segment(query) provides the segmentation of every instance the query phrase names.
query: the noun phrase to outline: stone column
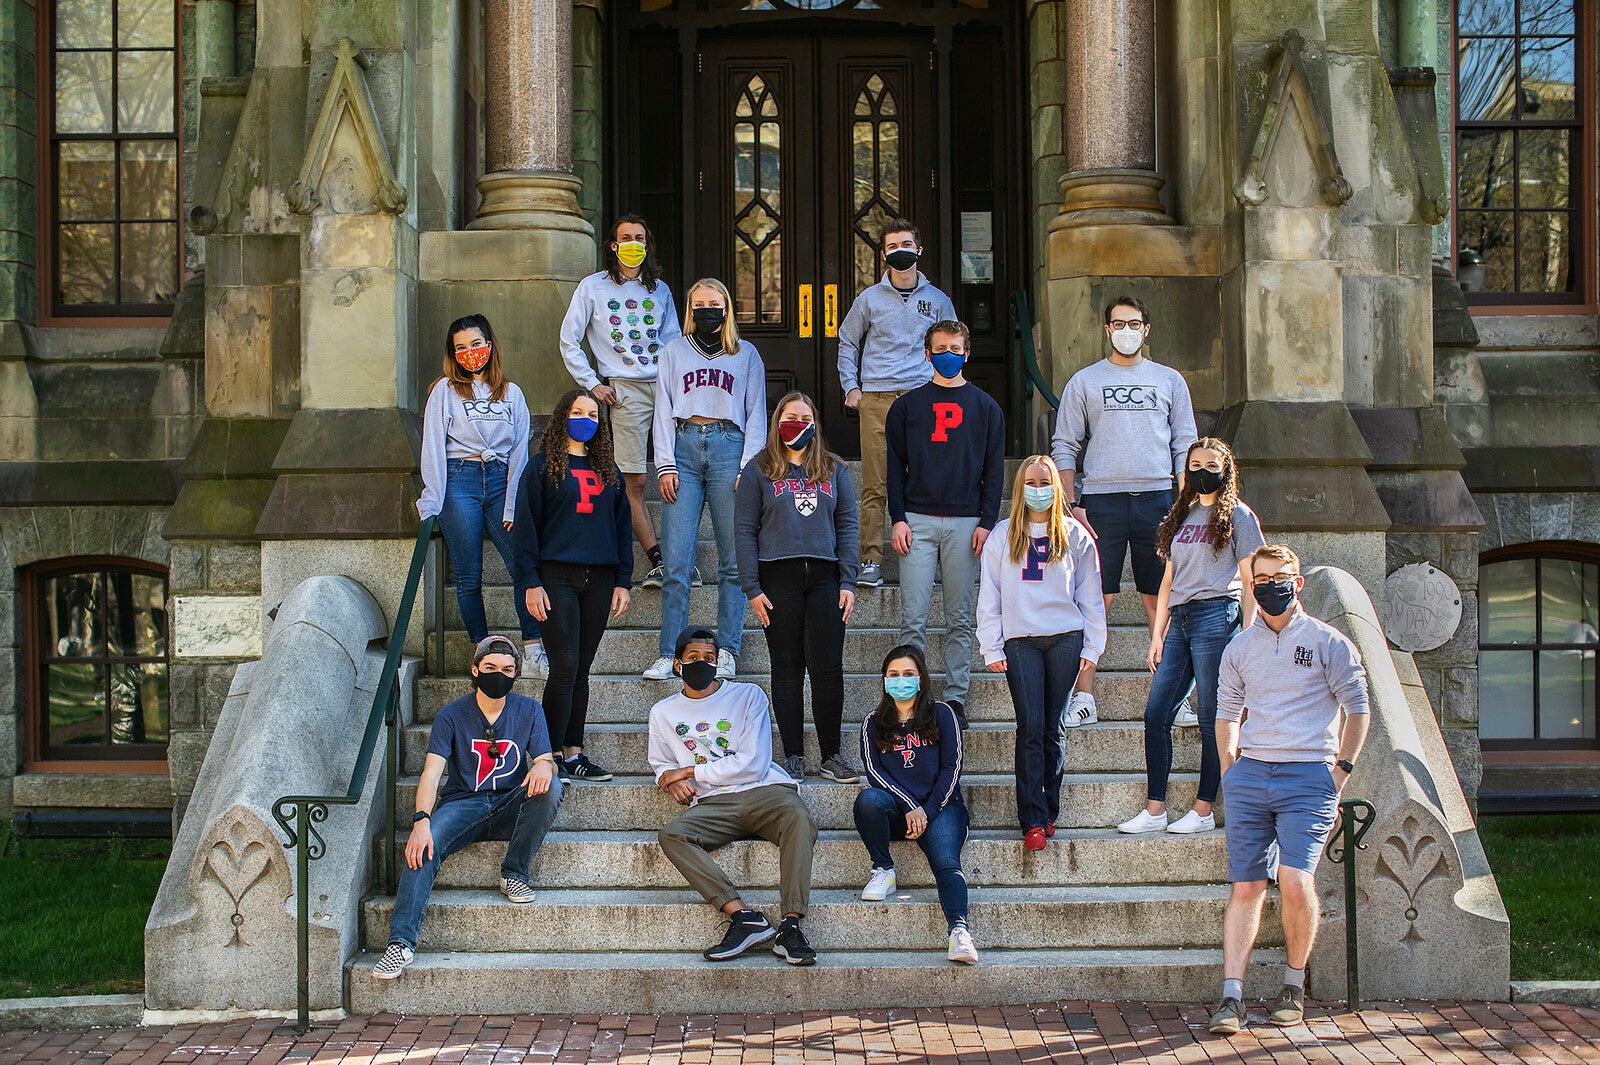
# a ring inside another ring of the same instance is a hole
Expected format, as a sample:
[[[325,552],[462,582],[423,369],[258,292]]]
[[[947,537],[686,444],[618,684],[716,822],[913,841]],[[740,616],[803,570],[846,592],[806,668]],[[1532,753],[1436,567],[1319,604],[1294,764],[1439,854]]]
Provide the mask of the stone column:
[[[592,229],[582,217],[577,198],[582,183],[573,172],[572,0],[487,0],[485,7],[485,76],[487,112],[485,175],[477,183],[483,199],[471,229],[541,229],[592,235]]]
[[[1155,43],[1154,0],[1066,0],[1064,8],[1067,43],[1066,176],[1061,180],[1062,208],[1051,228],[1098,224],[1172,224],[1158,195],[1164,183],[1155,171]]]

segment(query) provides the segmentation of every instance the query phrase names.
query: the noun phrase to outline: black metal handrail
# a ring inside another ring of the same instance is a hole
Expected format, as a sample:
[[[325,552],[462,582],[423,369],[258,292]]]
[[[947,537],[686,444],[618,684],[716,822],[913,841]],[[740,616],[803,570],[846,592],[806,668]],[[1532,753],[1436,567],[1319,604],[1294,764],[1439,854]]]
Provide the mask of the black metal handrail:
[[[1019,289],[1012,295],[1013,328],[1019,339],[1023,354],[1026,373],[1025,383],[1038,390],[1044,398],[1048,400],[1052,408],[1059,408],[1060,401],[1045,379],[1037,360],[1033,339],[1033,325],[1026,291]]]
[[[1359,974],[1355,851],[1367,848],[1362,842],[1375,816],[1375,809],[1366,799],[1352,798],[1339,802],[1340,816],[1330,836],[1325,852],[1330,861],[1344,865],[1347,990],[1347,1004],[1350,1012],[1360,1012]]]
[[[396,776],[399,765],[401,734],[398,719],[399,695],[398,674],[407,630],[424,570],[436,519],[430,516],[421,523],[367,724],[346,791],[343,795],[293,795],[281,797],[274,803],[273,816],[287,836],[287,847],[296,851],[297,891],[297,1027],[302,1033],[309,1028],[309,862],[323,857],[326,842],[314,826],[327,820],[330,806],[356,805],[361,799],[381,728],[388,728],[386,750],[388,780],[384,840],[386,890],[393,891],[395,879],[395,836]],[[435,647],[435,654],[442,658],[443,646]],[[436,611],[442,611],[442,603],[436,603]]]

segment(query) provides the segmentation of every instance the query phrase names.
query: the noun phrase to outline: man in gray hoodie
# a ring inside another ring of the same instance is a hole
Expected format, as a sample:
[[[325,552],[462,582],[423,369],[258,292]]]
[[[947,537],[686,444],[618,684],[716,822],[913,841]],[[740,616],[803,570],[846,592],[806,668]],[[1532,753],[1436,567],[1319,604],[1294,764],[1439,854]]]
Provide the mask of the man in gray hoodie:
[[[896,399],[931,380],[931,371],[924,352],[924,338],[932,323],[958,319],[952,301],[915,267],[923,249],[919,231],[912,222],[899,217],[887,223],[879,239],[887,270],[879,282],[860,293],[838,329],[838,368],[846,406],[859,411],[862,466],[860,493],[860,586],[881,586],[886,504],[886,457],[884,429],[888,410]]]

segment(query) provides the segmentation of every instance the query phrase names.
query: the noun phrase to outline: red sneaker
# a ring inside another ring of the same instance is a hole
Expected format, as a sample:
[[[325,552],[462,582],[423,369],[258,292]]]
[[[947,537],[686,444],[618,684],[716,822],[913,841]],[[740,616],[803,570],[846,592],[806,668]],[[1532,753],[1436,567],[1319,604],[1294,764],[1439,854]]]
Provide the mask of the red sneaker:
[[[1024,834],[1023,840],[1025,849],[1032,851],[1036,851],[1044,849],[1046,845],[1046,832],[1044,828],[1035,826],[1027,829]]]
[[[1053,838],[1056,832],[1056,826],[1053,821],[1047,821],[1044,831],[1047,838]]]

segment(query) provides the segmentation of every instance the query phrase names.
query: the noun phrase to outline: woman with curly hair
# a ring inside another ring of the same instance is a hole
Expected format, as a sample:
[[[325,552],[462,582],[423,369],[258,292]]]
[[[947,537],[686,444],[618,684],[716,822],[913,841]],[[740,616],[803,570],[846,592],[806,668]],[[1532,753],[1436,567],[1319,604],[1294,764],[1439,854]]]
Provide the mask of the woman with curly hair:
[[[1157,531],[1156,549],[1166,560],[1147,660],[1154,677],[1145,712],[1145,751],[1147,767],[1147,807],[1117,827],[1123,833],[1169,832],[1183,834],[1210,831],[1216,827],[1212,810],[1220,783],[1220,765],[1215,730],[1219,668],[1223,650],[1236,632],[1250,624],[1255,600],[1241,593],[1251,583],[1249,556],[1265,542],[1256,514],[1239,499],[1237,466],[1230,448],[1222,440],[1206,437],[1189,446],[1183,488]],[[1170,825],[1165,800],[1173,756],[1172,729],[1181,701],[1192,683],[1195,688],[1201,747],[1199,794],[1192,810]]]
[[[582,754],[589,695],[589,672],[609,618],[617,618],[628,608],[633,567],[632,512],[613,457],[613,440],[594,393],[574,388],[557,401],[537,451],[530,459],[517,493],[515,530],[516,584],[520,601],[542,625],[551,668],[542,699],[550,740],[562,777],[580,781],[606,781],[612,775]]]

